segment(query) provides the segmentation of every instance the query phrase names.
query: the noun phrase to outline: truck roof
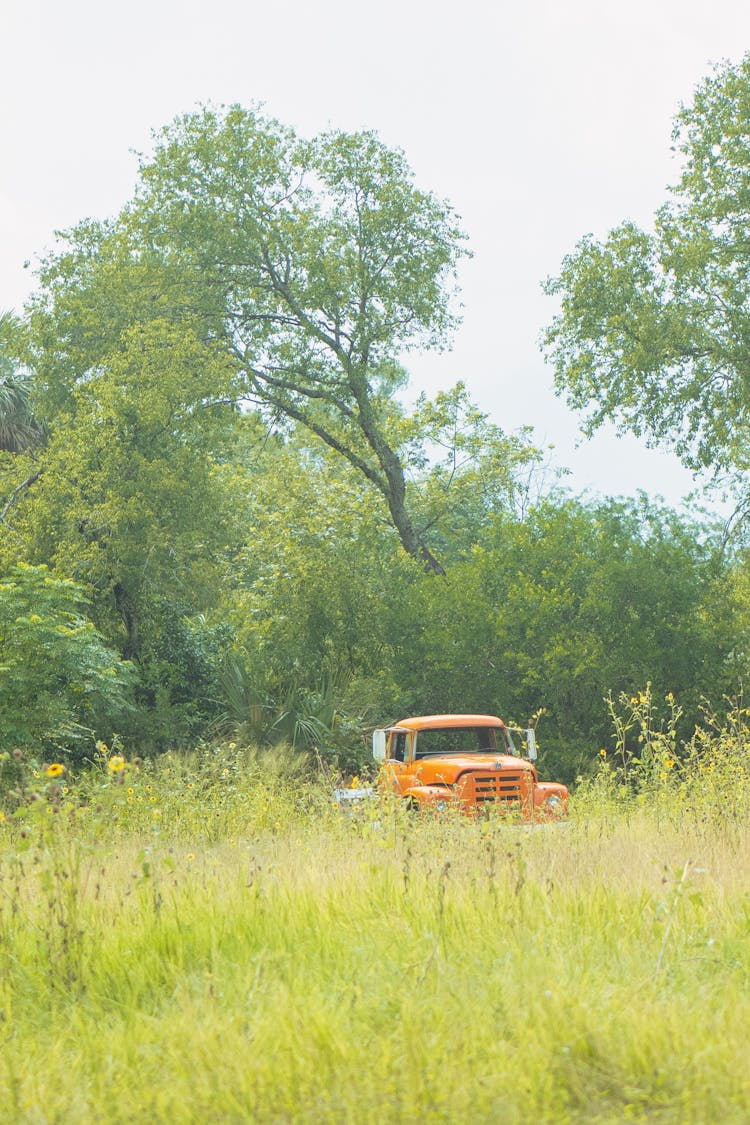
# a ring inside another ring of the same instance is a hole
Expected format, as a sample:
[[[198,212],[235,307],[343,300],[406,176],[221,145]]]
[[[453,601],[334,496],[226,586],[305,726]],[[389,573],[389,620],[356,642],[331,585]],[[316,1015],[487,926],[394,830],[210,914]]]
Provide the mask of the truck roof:
[[[476,714],[449,714],[414,717],[399,721],[395,726],[412,730],[442,728],[485,727],[501,727],[505,725],[499,717],[490,715]]]

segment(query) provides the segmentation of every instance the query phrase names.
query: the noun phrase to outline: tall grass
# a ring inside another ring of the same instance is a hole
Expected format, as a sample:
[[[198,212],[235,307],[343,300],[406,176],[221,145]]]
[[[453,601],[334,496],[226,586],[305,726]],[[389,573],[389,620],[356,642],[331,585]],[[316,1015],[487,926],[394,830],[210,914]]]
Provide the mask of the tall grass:
[[[711,772],[689,793],[688,765],[658,771],[650,797],[607,763],[582,790],[569,823],[528,828],[495,820],[421,819],[385,803],[345,817],[330,802],[330,784],[309,782],[282,755],[270,760],[227,746],[139,766],[106,752],[79,781],[40,773],[17,785],[0,828],[0,1099],[6,1119],[22,1122],[409,1122],[746,1122],[750,1117],[750,1087],[745,1058],[750,1025],[750,840],[737,807],[709,801]]]

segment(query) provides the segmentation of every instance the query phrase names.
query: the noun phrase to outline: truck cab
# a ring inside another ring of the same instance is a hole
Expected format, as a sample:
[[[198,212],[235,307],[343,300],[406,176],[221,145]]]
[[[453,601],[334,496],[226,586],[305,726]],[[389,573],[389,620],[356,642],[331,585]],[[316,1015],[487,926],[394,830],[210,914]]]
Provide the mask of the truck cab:
[[[453,807],[470,814],[484,809],[502,814],[515,813],[527,821],[562,816],[567,812],[568,790],[564,785],[539,781],[534,763],[537,756],[534,730],[508,727],[498,716],[467,714],[422,716],[403,720],[393,726],[375,731],[373,735],[373,757],[381,764],[380,789],[390,790],[416,808],[441,810]]]

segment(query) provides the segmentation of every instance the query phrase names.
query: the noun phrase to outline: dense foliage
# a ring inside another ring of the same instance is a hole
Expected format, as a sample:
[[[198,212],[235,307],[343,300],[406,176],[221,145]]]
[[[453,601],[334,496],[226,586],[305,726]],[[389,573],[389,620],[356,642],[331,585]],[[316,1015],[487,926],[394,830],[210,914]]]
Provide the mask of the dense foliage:
[[[60,749],[84,742],[89,747],[96,727],[104,722],[125,721],[126,693],[131,671],[104,642],[86,616],[82,591],[70,581],[52,576],[44,566],[34,567],[23,564],[12,568],[0,585],[0,674],[3,683],[0,695],[0,749],[28,749],[54,756]]]
[[[748,469],[748,358],[750,347],[750,274],[747,251],[750,214],[750,53],[737,64],[723,63],[698,87],[693,102],[682,107],[676,118],[673,141],[681,162],[679,179],[657,213],[650,233],[627,221],[611,231],[603,242],[587,235],[564,261],[559,275],[548,283],[548,291],[561,299],[561,310],[544,337],[558,386],[573,407],[587,410],[589,431],[609,420],[659,443],[671,443],[686,465],[742,474]]]
[[[0,682],[0,752],[37,742],[73,754],[81,731],[151,752],[220,737],[309,748],[352,768],[366,756],[366,729],[412,712],[467,710],[495,712],[517,723],[538,722],[542,769],[568,781],[591,767],[606,732],[607,692],[633,693],[649,681],[678,696],[684,730],[691,730],[703,698],[735,692],[747,672],[750,595],[745,557],[709,521],[649,502],[572,498],[548,472],[528,430],[507,435],[475,406],[464,383],[406,408],[402,359],[410,348],[445,346],[455,320],[454,279],[464,239],[451,207],[418,187],[404,157],[369,134],[328,133],[309,143],[257,112],[234,108],[181,117],[158,135],[131,202],[111,222],[81,222],[41,265],[38,290],[24,316],[0,320]],[[577,406],[599,395],[595,421],[614,415],[655,438],[683,431],[685,461],[742,469],[746,284],[740,253],[747,160],[744,134],[731,124],[750,84],[747,63],[717,71],[677,120],[685,172],[653,235],[622,227],[603,246],[585,239],[551,287],[564,301],[548,337],[561,382]]]

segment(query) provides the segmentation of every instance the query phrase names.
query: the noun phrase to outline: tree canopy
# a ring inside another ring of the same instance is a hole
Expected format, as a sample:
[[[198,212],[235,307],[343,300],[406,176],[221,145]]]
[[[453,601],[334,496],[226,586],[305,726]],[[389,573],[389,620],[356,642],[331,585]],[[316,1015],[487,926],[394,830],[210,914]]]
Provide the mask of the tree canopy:
[[[302,424],[359,471],[383,497],[403,547],[433,570],[441,570],[409,501],[406,442],[414,437],[393,394],[406,383],[401,359],[408,350],[444,347],[456,322],[455,272],[465,248],[459,222],[448,204],[416,186],[404,154],[388,147],[373,133],[328,132],[308,142],[257,111],[234,106],[221,111],[207,108],[176,120],[158,135],[154,154],[142,160],[136,197],[114,223],[83,224],[69,235],[69,252],[53,257],[42,272],[45,296],[37,311],[38,339],[56,337],[55,366],[47,385],[59,388],[100,362],[99,341],[117,339],[135,320],[165,319],[211,346],[233,376],[223,396],[255,405],[272,425]],[[203,378],[201,392],[211,398],[216,389]],[[60,367],[67,350],[67,375]]]
[[[691,104],[682,107],[675,120],[673,143],[681,161],[681,173],[648,233],[630,221],[619,225],[602,242],[587,235],[563,262],[559,275],[547,282],[547,292],[560,298],[561,309],[544,336],[544,345],[555,368],[556,385],[572,407],[587,412],[585,426],[589,433],[608,420],[645,438],[651,443],[672,445],[688,468],[742,474],[750,465],[750,130],[750,53],[736,65],[722,64],[699,86]]]

